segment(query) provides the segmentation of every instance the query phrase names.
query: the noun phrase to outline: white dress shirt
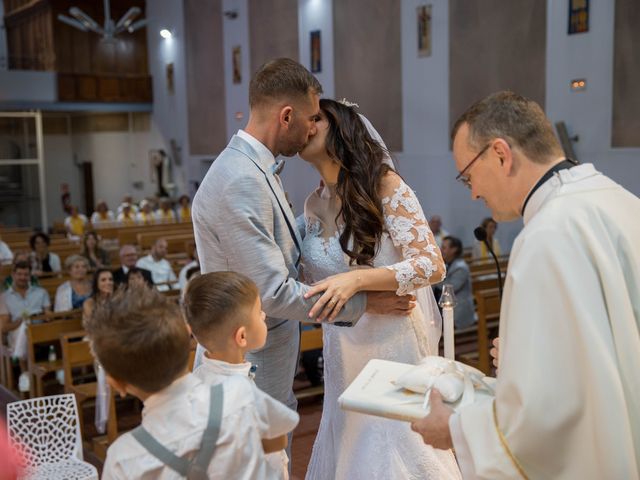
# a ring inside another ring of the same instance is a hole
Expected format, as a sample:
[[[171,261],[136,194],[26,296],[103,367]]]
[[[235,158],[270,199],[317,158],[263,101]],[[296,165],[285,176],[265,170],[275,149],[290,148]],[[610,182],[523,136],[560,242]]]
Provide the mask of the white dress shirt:
[[[275,472],[266,461],[260,438],[274,438],[289,432],[297,423],[297,413],[295,423],[279,421],[278,410],[274,405],[275,401],[257,389],[250,379],[236,374],[226,379],[223,385],[224,396],[221,425],[216,450],[207,470],[209,479],[227,480],[280,479],[280,472]],[[188,374],[175,381],[167,388],[147,398],[142,414],[142,425],[160,443],[178,456],[193,458],[201,446],[202,436],[207,423],[210,404],[210,386],[203,383],[194,374]],[[184,478],[148,452],[129,432],[118,438],[108,450],[102,480],[117,479],[152,479],[166,480]]]
[[[0,240],[0,264],[10,264],[12,261],[14,256],[10,248],[4,241]]]
[[[137,261],[136,266],[150,271],[151,273],[154,284],[172,282],[176,282],[177,278],[169,262],[165,259],[155,260],[151,254],[141,258]],[[165,291],[170,289],[168,285],[161,285],[156,288],[160,291]],[[177,289],[179,284],[175,283],[170,287],[173,289]]]
[[[206,384],[211,385],[216,385],[225,381],[232,376],[238,376],[250,379],[251,362],[246,362],[239,364],[234,364],[209,358],[205,355],[202,355],[202,362],[194,371],[194,375]],[[283,428],[288,425],[291,427],[284,433],[287,433],[297,425],[299,421],[299,415],[288,407],[261,391],[252,380],[252,384],[256,395],[264,398],[265,403],[268,404],[271,412],[270,420],[275,422],[281,424]],[[288,458],[285,450],[266,454],[267,461],[272,468],[280,472],[279,478],[283,480],[288,480]],[[267,439],[274,437],[264,437]]]

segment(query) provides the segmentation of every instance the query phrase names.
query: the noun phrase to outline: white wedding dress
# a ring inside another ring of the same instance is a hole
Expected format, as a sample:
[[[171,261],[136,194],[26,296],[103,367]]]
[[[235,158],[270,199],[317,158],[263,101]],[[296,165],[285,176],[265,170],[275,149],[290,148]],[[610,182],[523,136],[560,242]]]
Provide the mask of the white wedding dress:
[[[410,424],[341,410],[337,403],[338,398],[371,358],[384,359],[414,364],[426,355],[436,354],[441,330],[441,320],[431,289],[426,280],[436,270],[432,259],[439,254],[435,241],[415,195],[401,180],[392,197],[382,199],[386,228],[374,263],[376,267],[386,266],[394,270],[399,283],[398,294],[414,293],[418,298],[418,305],[409,316],[399,316],[364,314],[353,328],[323,323],[325,393],[322,417],[306,476],[306,480],[461,479],[457,464],[451,451],[436,450],[424,444],[421,437],[410,430]],[[306,233],[302,248],[304,281],[310,283],[350,269],[348,258],[342,251],[339,242],[340,229],[335,220],[340,207],[333,188],[321,187],[307,198],[305,205]]]

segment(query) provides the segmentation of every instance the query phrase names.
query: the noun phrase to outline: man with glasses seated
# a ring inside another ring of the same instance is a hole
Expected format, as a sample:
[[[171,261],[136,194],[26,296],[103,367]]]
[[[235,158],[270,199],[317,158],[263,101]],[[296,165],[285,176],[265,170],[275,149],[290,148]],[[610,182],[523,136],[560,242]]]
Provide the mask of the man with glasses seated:
[[[445,449],[454,447],[464,478],[640,478],[640,311],[640,199],[596,170],[592,164],[578,165],[565,157],[548,119],[538,104],[511,92],[498,92],[471,106],[456,123],[453,130],[453,153],[460,180],[471,190],[472,199],[483,199],[497,221],[511,221],[523,217],[525,226],[513,244],[501,307],[499,367],[494,399],[461,407],[455,412],[441,401],[440,393],[434,390],[430,397],[430,415],[412,425],[428,444]]]

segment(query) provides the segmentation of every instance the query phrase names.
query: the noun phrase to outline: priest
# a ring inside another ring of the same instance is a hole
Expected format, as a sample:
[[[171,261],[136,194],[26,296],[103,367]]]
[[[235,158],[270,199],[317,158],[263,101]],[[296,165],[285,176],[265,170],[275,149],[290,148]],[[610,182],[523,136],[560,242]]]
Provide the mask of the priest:
[[[596,170],[592,164],[579,165],[564,156],[549,121],[536,103],[511,92],[499,92],[471,106],[456,123],[453,130],[453,151],[459,180],[471,189],[472,199],[483,199],[497,221],[509,221],[523,216],[524,228],[513,244],[501,308],[499,366],[495,400],[463,407],[455,414],[435,391],[431,396],[431,414],[411,426],[427,443],[442,449],[454,447],[465,478],[596,479],[640,478],[640,247],[640,199]]]

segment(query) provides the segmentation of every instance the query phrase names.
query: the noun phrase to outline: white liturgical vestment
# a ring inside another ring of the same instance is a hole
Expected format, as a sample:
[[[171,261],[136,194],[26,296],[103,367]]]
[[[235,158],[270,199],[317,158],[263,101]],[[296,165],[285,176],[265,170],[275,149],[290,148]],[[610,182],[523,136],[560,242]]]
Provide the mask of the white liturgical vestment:
[[[465,478],[501,479],[508,478],[557,479],[640,479],[640,200],[588,164],[558,172],[533,193],[524,212],[525,227],[516,239],[511,253],[500,317],[500,358],[495,401],[469,405],[450,418],[450,429]]]

